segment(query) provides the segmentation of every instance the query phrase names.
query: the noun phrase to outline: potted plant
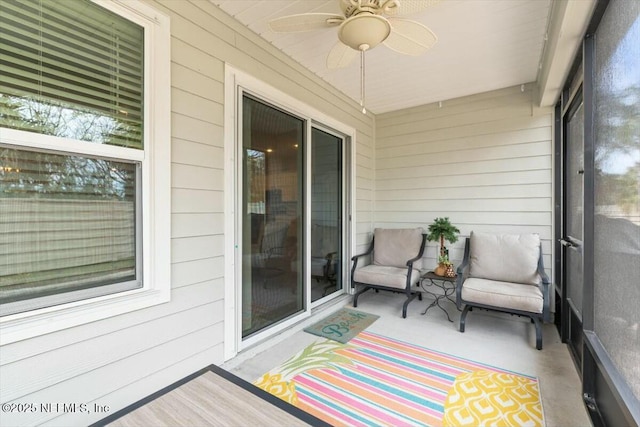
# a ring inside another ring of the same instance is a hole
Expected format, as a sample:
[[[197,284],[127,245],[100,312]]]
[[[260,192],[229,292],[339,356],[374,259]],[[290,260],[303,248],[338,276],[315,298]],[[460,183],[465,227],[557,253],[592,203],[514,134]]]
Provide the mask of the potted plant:
[[[428,233],[427,237],[428,241],[440,241],[440,250],[438,260],[438,266],[434,271],[435,274],[442,276],[444,275],[448,268],[452,271],[452,264],[449,259],[448,254],[448,250],[445,245],[445,240],[451,243],[455,243],[458,239],[457,235],[461,232],[458,228],[452,225],[448,217],[436,218],[432,224],[428,228]]]

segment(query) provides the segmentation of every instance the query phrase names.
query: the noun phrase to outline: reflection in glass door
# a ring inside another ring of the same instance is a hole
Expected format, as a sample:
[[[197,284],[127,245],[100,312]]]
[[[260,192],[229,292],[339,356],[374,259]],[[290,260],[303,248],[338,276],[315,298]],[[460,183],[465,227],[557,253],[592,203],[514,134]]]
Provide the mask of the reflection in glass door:
[[[343,289],[342,256],[343,193],[342,162],[343,138],[313,127],[312,132],[312,145],[311,162],[312,166],[311,183],[311,219],[310,248],[311,254],[310,271],[311,301],[313,302]]]
[[[593,342],[602,346],[603,353],[610,359],[610,363],[592,358],[593,374],[587,362],[585,372],[593,377],[614,377],[606,385],[614,390],[608,392],[599,384],[585,391],[595,398],[599,412],[607,425],[640,425],[640,270],[640,55],[640,1],[611,0],[595,36],[594,98],[598,101],[594,113],[594,213],[593,318]],[[635,421],[622,414],[634,412]],[[586,377],[585,383],[593,378]]]
[[[304,310],[303,251],[302,215],[303,199],[303,148],[305,121],[245,95],[244,94],[242,113],[242,156],[243,160],[242,195],[242,338],[246,337]]]

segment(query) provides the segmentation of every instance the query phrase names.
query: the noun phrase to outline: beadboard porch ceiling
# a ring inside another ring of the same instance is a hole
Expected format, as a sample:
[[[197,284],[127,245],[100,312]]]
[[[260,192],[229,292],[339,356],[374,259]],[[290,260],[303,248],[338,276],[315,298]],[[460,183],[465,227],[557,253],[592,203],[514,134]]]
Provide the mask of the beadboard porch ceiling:
[[[544,54],[549,47],[549,31],[553,0],[444,0],[420,12],[403,16],[426,25],[437,35],[438,41],[430,50],[419,56],[405,56],[380,45],[366,53],[366,104],[369,111],[377,114],[483,92],[537,81],[541,73]],[[210,0],[227,13],[352,99],[360,101],[360,62],[357,58],[347,68],[330,70],[326,66],[326,56],[337,40],[337,27],[314,31],[291,33],[275,33],[269,29],[268,22],[277,17],[308,12],[341,13],[339,0]]]

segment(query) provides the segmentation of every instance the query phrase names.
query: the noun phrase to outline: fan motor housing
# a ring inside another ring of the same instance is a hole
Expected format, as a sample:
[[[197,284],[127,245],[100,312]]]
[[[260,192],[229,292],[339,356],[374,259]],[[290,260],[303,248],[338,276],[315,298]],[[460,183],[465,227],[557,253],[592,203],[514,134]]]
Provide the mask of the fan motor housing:
[[[346,19],[341,25],[338,32],[338,36],[341,42],[355,50],[364,50],[372,48],[383,42],[389,35],[391,31],[391,26],[389,22],[386,18],[370,13],[364,12]]]

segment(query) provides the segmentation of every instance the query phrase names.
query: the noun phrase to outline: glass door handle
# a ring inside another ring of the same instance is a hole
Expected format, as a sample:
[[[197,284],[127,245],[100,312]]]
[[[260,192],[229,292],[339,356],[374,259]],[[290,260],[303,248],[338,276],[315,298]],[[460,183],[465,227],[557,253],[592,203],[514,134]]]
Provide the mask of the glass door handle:
[[[559,239],[559,241],[561,244],[562,245],[569,248],[577,246],[572,242],[564,239]]]

